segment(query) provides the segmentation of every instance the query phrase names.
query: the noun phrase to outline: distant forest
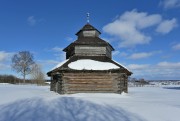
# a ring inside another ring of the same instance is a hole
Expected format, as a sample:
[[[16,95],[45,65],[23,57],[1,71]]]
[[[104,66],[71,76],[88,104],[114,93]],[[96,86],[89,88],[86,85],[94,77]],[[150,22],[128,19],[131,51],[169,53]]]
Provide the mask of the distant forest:
[[[17,84],[21,84],[25,82],[22,81],[24,80],[16,77],[17,76],[11,75],[0,75],[0,83],[4,83]],[[47,80],[42,80],[44,81],[40,80],[42,81],[34,80],[27,79],[26,78],[25,83],[29,84],[37,84],[42,85],[46,84],[44,82]]]

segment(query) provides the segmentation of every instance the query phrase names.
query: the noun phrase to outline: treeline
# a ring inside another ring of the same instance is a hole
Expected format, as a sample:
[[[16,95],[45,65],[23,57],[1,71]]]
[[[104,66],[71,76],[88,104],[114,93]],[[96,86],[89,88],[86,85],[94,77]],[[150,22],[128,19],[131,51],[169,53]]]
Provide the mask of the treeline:
[[[128,81],[128,85],[131,86],[139,86],[137,87],[141,86],[139,87],[146,85],[150,84],[149,83],[149,81],[147,81],[144,79],[143,78],[139,79],[133,78],[129,78]]]
[[[23,80],[12,75],[0,75],[0,83],[12,83],[10,84],[22,83],[23,81]]]
[[[11,75],[0,75],[0,83],[4,83],[17,84],[23,84],[24,82],[24,80],[16,77],[17,76]],[[41,85],[45,85],[45,80],[35,80],[31,79],[30,81],[30,79],[26,79],[25,82],[27,84],[34,84]]]

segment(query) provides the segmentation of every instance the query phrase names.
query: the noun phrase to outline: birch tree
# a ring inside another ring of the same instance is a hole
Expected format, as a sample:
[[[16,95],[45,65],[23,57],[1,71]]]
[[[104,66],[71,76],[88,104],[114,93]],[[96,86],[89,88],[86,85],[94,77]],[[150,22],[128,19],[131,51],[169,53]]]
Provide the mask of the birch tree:
[[[23,77],[23,81],[25,84],[26,75],[30,74],[32,69],[31,67],[34,63],[33,58],[33,54],[28,51],[22,51],[18,52],[19,53],[13,55],[12,60],[12,65],[11,65],[13,70],[17,72],[18,73],[20,73]]]

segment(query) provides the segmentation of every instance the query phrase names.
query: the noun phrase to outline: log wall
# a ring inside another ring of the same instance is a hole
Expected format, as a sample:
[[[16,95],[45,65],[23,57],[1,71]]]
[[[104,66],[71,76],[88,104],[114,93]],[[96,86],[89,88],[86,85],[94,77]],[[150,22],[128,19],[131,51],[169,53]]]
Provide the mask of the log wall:
[[[52,81],[52,82],[56,82],[56,84],[53,83],[52,86],[54,86],[53,91],[55,91],[61,94],[65,94],[80,93],[116,93],[127,92],[127,77],[125,74],[119,73],[110,73],[112,72],[106,73],[90,73],[83,72],[81,73],[63,73],[56,81]]]

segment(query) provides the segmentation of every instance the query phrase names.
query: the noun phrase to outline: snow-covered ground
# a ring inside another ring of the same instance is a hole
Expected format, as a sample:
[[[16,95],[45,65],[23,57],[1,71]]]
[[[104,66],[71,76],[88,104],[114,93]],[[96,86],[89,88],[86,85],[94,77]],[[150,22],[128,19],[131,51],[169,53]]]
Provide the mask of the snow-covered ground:
[[[48,86],[22,85],[0,84],[0,121],[180,121],[180,87],[176,86],[177,87],[133,87],[129,88],[129,93],[127,94],[124,93],[120,95],[118,94],[89,94],[82,94],[60,95],[50,91]]]

